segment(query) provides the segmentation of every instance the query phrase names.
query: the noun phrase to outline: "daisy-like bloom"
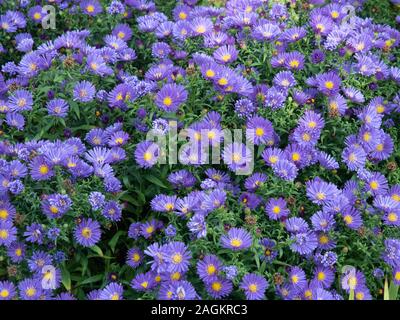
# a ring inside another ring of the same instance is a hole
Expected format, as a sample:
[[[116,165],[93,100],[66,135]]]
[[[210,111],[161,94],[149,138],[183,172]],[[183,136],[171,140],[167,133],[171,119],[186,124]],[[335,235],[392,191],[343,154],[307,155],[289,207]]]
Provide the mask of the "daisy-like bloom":
[[[291,268],[290,267],[289,275],[289,279],[288,279],[291,286],[297,290],[301,290],[305,288],[307,285],[307,281],[305,272],[300,268],[296,266]]]
[[[398,184],[391,187],[388,192],[388,196],[390,196],[392,200],[393,200],[400,205],[400,184]]]
[[[168,267],[167,262],[167,252],[168,244],[162,245],[157,244],[159,243],[154,243],[150,245],[144,251],[144,253],[154,259],[150,262],[151,270],[157,272],[157,273],[166,272]]]
[[[117,147],[125,145],[128,142],[129,138],[129,134],[121,130],[119,131],[113,132],[110,136],[108,140],[108,143],[109,147]]]
[[[275,241],[267,238],[262,238],[259,243],[263,248],[263,254],[261,255],[261,259],[267,262],[270,262],[274,260],[278,254],[278,253],[275,249],[276,243]]]
[[[123,300],[123,287],[121,284],[115,283],[109,283],[105,288],[101,290],[99,297],[100,300]]]
[[[274,130],[271,122],[270,121],[259,116],[254,116],[247,121],[246,126],[246,133],[250,140],[256,145],[266,143],[272,139],[273,141],[273,136]]]
[[[396,267],[393,271],[393,281],[396,285],[400,285],[400,266]],[[1,293],[0,295],[1,297]]]
[[[161,194],[156,196],[152,199],[150,204],[153,211],[160,212],[171,212],[175,210],[176,206],[177,197],[173,195],[174,196],[163,195],[165,194]]]
[[[264,102],[265,106],[269,107],[273,110],[276,110],[282,108],[285,102],[287,97],[287,93],[281,89],[274,86],[270,88],[269,88],[265,97],[265,101]]]
[[[346,226],[352,229],[356,230],[360,228],[362,226],[363,222],[361,215],[361,213],[355,208],[351,206],[348,206],[343,210],[342,215],[342,219]]]
[[[365,278],[364,274],[360,271],[358,271],[354,268],[351,268],[345,272],[345,274],[341,280],[341,284],[343,289],[347,291],[345,292],[350,292],[350,290],[356,290],[361,287],[365,286]]]
[[[24,116],[18,113],[11,112],[6,114],[6,122],[10,127],[14,127],[18,129],[19,130],[23,130],[25,125],[25,120]]]
[[[292,233],[295,233],[308,231],[309,228],[307,223],[304,219],[296,217],[292,217],[292,218],[287,219],[285,223],[286,230]]]
[[[299,122],[299,126],[303,127],[308,131],[319,131],[323,129],[325,123],[323,117],[319,114],[312,110],[306,110],[302,117],[300,118]]]
[[[252,273],[249,273],[244,276],[240,284],[240,288],[245,291],[244,292],[247,300],[261,300],[265,298],[265,291],[268,287],[269,285],[268,283],[263,276]]]
[[[311,201],[317,204],[322,205],[333,200],[339,193],[339,191],[335,185],[331,183],[328,183],[319,178],[314,178],[314,179],[306,182],[307,196]]]
[[[171,52],[172,51],[170,46],[167,43],[163,42],[157,42],[152,45],[152,54],[154,57],[162,59],[168,57],[168,56]]]
[[[295,181],[293,180],[297,177],[298,171],[296,165],[289,161],[285,159],[281,159],[283,160],[279,160],[276,164],[272,166],[275,175],[276,175],[282,179],[284,180],[291,181]]]
[[[95,95],[96,91],[96,89],[94,85],[88,81],[83,81],[76,83],[76,84],[73,90],[73,97],[74,101],[87,102],[88,102],[92,101]]]
[[[262,157],[266,164],[272,167],[277,164],[280,160],[286,160],[285,154],[284,153],[281,149],[277,148],[267,148],[263,151],[262,156]]]
[[[304,61],[305,63],[304,55],[297,51],[292,51],[294,52],[287,53],[285,56],[285,67],[288,69],[296,70],[300,70],[304,68]]]
[[[178,4],[173,10],[173,16],[175,20],[176,21],[183,20],[187,20],[192,10],[193,9],[189,6],[185,4]]]
[[[400,265],[400,240],[396,239],[389,238],[384,241],[385,247],[385,249],[382,255],[383,258],[385,262],[393,268],[395,268]]]
[[[214,51],[213,56],[216,61],[223,64],[227,64],[232,62],[236,60],[238,56],[238,52],[234,45],[226,45],[220,47],[216,50]]]
[[[354,145],[345,148],[342,153],[342,159],[350,170],[356,171],[365,167],[366,159],[367,155],[363,148],[360,146],[354,146]]]
[[[366,125],[362,126],[359,132],[358,136],[362,146],[366,152],[370,152],[375,150],[380,143],[381,141],[382,132],[380,130],[366,126],[364,126]]]
[[[0,300],[12,300],[16,295],[16,289],[13,283],[9,281],[0,281]]]
[[[202,210],[204,210],[206,214],[221,207],[225,204],[226,198],[226,193],[224,190],[216,189],[209,194],[205,194],[205,195],[202,202]]]
[[[323,231],[325,232],[331,230],[335,225],[335,221],[334,216],[332,213],[324,211],[319,211],[312,215],[311,220],[313,228],[316,231]]]
[[[195,17],[191,22],[191,26],[192,30],[195,35],[203,35],[208,33],[212,31],[213,27],[213,23],[211,19],[206,17]]]
[[[10,221],[0,221],[0,245],[4,245],[8,248],[11,244],[13,242],[17,239],[16,234],[17,234],[17,230]]]
[[[289,43],[298,41],[305,37],[307,33],[305,28],[303,27],[295,27],[287,29],[281,34],[281,38]]]
[[[72,202],[68,195],[58,194],[51,194],[53,195],[48,195],[42,202],[42,209],[46,216],[50,218],[50,219],[59,218],[65,214],[70,208],[72,204]]]
[[[382,174],[378,172],[374,172],[367,180],[366,183],[366,187],[365,187],[367,192],[371,192],[374,196],[379,195],[386,194],[388,190],[388,183],[386,177]]]
[[[87,68],[91,73],[96,74],[101,76],[110,75],[114,72],[112,69],[106,65],[106,63],[104,59],[100,54],[96,53],[92,53],[88,55],[86,63]]]
[[[131,286],[134,290],[144,292],[152,290],[156,285],[153,275],[150,271],[146,273],[141,273],[136,275],[131,282]]]
[[[141,141],[137,146],[134,153],[135,159],[140,168],[149,168],[155,165],[158,161],[158,159],[160,155],[160,150],[159,145],[151,141]]]
[[[273,84],[276,86],[286,90],[296,85],[296,80],[294,77],[292,72],[290,71],[282,71],[275,75],[275,76],[273,80]]]
[[[167,260],[168,264],[168,272],[173,272],[171,273],[178,272],[183,273],[187,271],[189,267],[191,255],[190,251],[188,249],[184,243],[176,241],[177,242],[172,242],[168,244],[166,251]]]
[[[306,255],[311,253],[317,248],[318,244],[318,242],[317,237],[315,233],[311,231],[306,231],[302,232],[299,232],[291,236],[292,244],[289,246],[292,251],[300,253],[302,255]]]
[[[179,108],[187,99],[188,94],[184,86],[175,84],[174,83],[164,85],[161,89],[157,94],[155,100],[156,105],[161,109],[167,112],[176,112]]]
[[[65,100],[61,99],[54,99],[50,101],[46,104],[46,106],[48,114],[54,116],[64,118],[68,115],[69,106],[67,102]]]
[[[317,285],[319,287],[323,286],[321,287],[328,289],[329,289],[335,279],[335,273],[333,269],[321,266],[318,266],[314,271],[314,277],[312,281],[312,283]]]
[[[282,198],[270,198],[265,206],[265,211],[269,218],[273,220],[279,220],[280,218],[288,216],[290,213],[289,209],[287,208],[287,204],[285,200]]]
[[[110,201],[106,202],[102,210],[102,215],[108,219],[112,221],[119,221],[121,218],[122,214],[122,210],[119,204],[115,201]]]
[[[26,247],[24,243],[20,242],[13,242],[7,249],[7,254],[10,258],[12,262],[17,263],[19,263],[24,260],[26,251]]]
[[[39,300],[43,292],[42,286],[40,280],[32,279],[26,279],[19,282],[18,287],[21,299],[24,300]]]
[[[77,226],[75,227],[74,232],[74,237],[76,241],[80,244],[85,247],[89,247],[93,246],[99,241],[101,237],[101,233],[100,224],[95,220],[89,218],[87,219],[82,219],[81,223]]]
[[[19,89],[15,91],[14,91],[10,97],[9,98],[9,106],[12,111],[18,112],[32,110],[33,103],[33,99],[32,94],[27,90],[23,89]]]
[[[205,284],[207,292],[209,293],[209,295],[215,299],[220,299],[229,296],[233,288],[233,285],[231,281],[222,277],[218,276],[213,276]]]
[[[374,128],[379,129],[382,123],[382,118],[383,118],[382,114],[379,114],[374,106],[370,105],[368,106],[363,108],[361,112],[358,114],[358,118],[364,123],[364,125]]]
[[[130,40],[132,36],[133,35],[132,30],[128,24],[124,23],[125,24],[119,24],[115,26],[111,34],[117,37],[126,42]]]
[[[44,232],[43,228],[40,224],[36,223],[30,224],[32,225],[27,226],[26,230],[24,233],[25,238],[26,236],[26,241],[33,243],[36,243],[41,244],[43,241]]]
[[[222,264],[218,257],[215,255],[205,255],[203,259],[198,261],[197,266],[197,273],[202,280],[206,282],[208,282],[214,277],[218,275],[221,270],[222,266]]]
[[[0,200],[0,221],[12,221],[14,218],[16,214],[16,210],[15,208],[10,202],[6,201],[2,202]]]
[[[205,220],[204,215],[199,213],[192,216],[187,225],[191,233],[198,239],[205,237],[206,237],[207,233],[206,221]]]
[[[80,2],[80,7],[83,13],[88,15],[91,16],[95,16],[103,11],[102,6],[99,1],[95,0],[84,0]]]
[[[268,178],[267,175],[266,175],[262,173],[254,173],[246,179],[244,184],[245,188],[249,191],[254,191],[256,190],[266,182]]]
[[[250,100],[246,98],[242,98],[242,99],[237,100],[234,107],[235,109],[236,114],[240,117],[248,117],[252,115],[256,110],[256,108],[251,100]]]
[[[235,142],[224,147],[223,156],[224,163],[228,166],[230,170],[235,171],[245,171],[251,164],[253,160],[253,156],[251,150],[244,144]]]
[[[393,152],[394,148],[394,144],[392,139],[390,135],[384,132],[382,132],[381,137],[381,141],[380,143],[376,145],[375,150],[369,153],[371,157],[380,161],[388,159]]]
[[[127,253],[126,262],[130,267],[135,268],[139,266],[142,263],[143,259],[143,252],[139,249],[134,247],[134,248],[129,249]]]
[[[234,250],[234,251],[246,249],[250,247],[252,243],[252,238],[249,232],[242,228],[231,228],[226,235],[223,235],[220,240],[222,247]]]
[[[38,5],[39,6],[34,6],[30,8],[28,12],[28,16],[36,23],[41,23],[42,19],[47,15],[43,15],[43,9],[42,7]]]
[[[342,91],[346,97],[355,103],[363,103],[365,102],[365,98],[361,91],[359,89],[352,87],[345,87],[347,88],[342,88]]]
[[[146,222],[140,225],[140,234],[147,239],[153,236],[156,231],[161,229],[163,226],[162,222],[154,219],[151,220]]]
[[[163,300],[193,300],[197,298],[197,294],[192,284],[185,280],[178,280],[180,281],[164,282],[161,286],[159,292],[158,299]]]
[[[316,81],[318,90],[324,94],[324,95],[331,96],[335,96],[339,91],[341,83],[341,79],[336,72],[332,71],[329,72],[316,75]]]
[[[174,172],[170,174],[169,175],[167,179],[176,189],[184,188],[188,188],[194,186],[194,185],[197,181],[193,174],[187,170],[186,169],[182,169]]]
[[[279,35],[281,32],[279,26],[273,23],[266,23],[255,27],[252,33],[252,37],[257,40],[262,41],[272,41],[276,39]]]

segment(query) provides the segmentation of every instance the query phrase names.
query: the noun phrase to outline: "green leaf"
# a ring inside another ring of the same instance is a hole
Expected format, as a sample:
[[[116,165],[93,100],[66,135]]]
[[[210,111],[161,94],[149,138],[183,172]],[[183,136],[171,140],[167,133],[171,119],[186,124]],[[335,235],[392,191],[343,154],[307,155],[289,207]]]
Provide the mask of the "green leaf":
[[[103,279],[103,275],[101,274],[99,274],[85,279],[81,282],[80,281],[79,285],[84,285],[97,282]]]
[[[349,300],[353,301],[354,299],[354,289],[350,289]]]
[[[69,272],[65,266],[61,268],[61,279],[62,283],[68,292],[69,291],[71,290],[71,277]]]
[[[385,279],[384,288],[384,300],[390,300],[389,295],[388,281],[386,277]]]
[[[168,188],[163,182],[156,177],[151,175],[147,175],[146,174],[145,179],[154,184],[166,189]]]
[[[101,248],[96,245],[90,248],[90,249],[96,253],[101,257],[105,256],[104,255],[101,249]]]
[[[115,248],[117,243],[120,236],[124,234],[124,231],[121,231],[121,230],[117,232],[108,243],[113,253],[114,253]]]
[[[389,300],[397,300],[398,293],[399,287],[399,285],[396,285],[393,280],[392,280],[389,287]]]

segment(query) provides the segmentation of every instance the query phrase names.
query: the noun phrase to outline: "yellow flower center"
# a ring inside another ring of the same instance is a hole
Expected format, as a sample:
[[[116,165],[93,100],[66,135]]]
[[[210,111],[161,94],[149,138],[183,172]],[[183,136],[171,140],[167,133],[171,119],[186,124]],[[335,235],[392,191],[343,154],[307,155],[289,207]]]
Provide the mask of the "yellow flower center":
[[[326,81],[325,83],[325,87],[328,89],[333,89],[334,85],[335,84],[331,81]]]
[[[187,14],[184,12],[180,12],[179,15],[179,19],[184,20],[187,18]]]
[[[6,289],[4,289],[0,291],[0,296],[3,298],[7,298],[9,295],[9,291]]]
[[[255,284],[250,284],[248,287],[249,291],[253,293],[257,292],[257,285]]]
[[[171,97],[168,96],[163,99],[163,104],[167,106],[171,106],[172,102],[172,101]]]
[[[209,78],[213,78],[215,76],[215,72],[213,70],[209,69],[206,71],[206,76]]]
[[[42,175],[43,175],[47,174],[49,170],[48,166],[44,164],[42,164],[41,166],[40,164],[39,171]]]
[[[7,219],[7,218],[9,214],[7,210],[5,209],[0,209],[0,219],[4,219],[3,220]]]
[[[86,8],[87,12],[92,13],[94,12],[95,7],[92,5],[88,5]]]
[[[49,206],[51,207],[49,208],[51,213],[56,214],[59,212],[58,208],[56,206],[52,205],[53,206]]]
[[[31,297],[35,295],[36,293],[36,289],[32,287],[31,287],[27,289],[26,290],[25,292],[27,296]]]
[[[83,237],[87,239],[91,237],[92,233],[91,229],[87,227],[86,227],[82,229],[81,233]]]
[[[221,283],[217,281],[218,282],[213,282],[212,284],[212,288],[213,290],[218,292],[222,289],[222,285]]]
[[[281,208],[278,206],[274,206],[272,210],[275,215],[276,213],[276,215],[280,213],[281,212]]]
[[[257,128],[255,132],[258,137],[259,135],[259,137],[263,135],[264,133],[264,129],[262,128]]]
[[[218,85],[219,84],[223,86],[227,84],[228,82],[228,80],[227,79],[223,77],[224,78],[220,78],[218,81]]]
[[[353,221],[353,217],[350,215],[345,215],[343,219],[344,219],[344,222],[348,225],[352,223]]]
[[[379,183],[376,181],[371,181],[370,184],[371,189],[376,190],[379,188]]]
[[[173,262],[176,264],[178,264],[182,262],[182,255],[180,253],[176,253],[172,258]]]
[[[398,215],[396,213],[392,212],[388,214],[388,220],[391,222],[396,222],[398,219]]]
[[[138,262],[140,259],[140,255],[138,253],[134,253],[132,257],[132,259],[134,262]]]
[[[210,275],[214,274],[216,271],[216,269],[214,265],[212,264],[211,264],[207,266],[207,273]]]
[[[324,272],[320,271],[322,272],[319,272],[317,277],[319,281],[321,281],[325,280],[326,276]]]
[[[269,162],[273,164],[277,163],[278,159],[278,157],[276,156],[270,156],[269,158]]]
[[[231,246],[236,247],[240,247],[242,244],[242,240],[237,238],[232,238],[230,242]]]
[[[8,231],[4,229],[1,229],[0,232],[0,239],[7,239],[8,237]]]
[[[37,20],[41,19],[41,14],[38,12],[36,12],[33,16],[35,20]]]

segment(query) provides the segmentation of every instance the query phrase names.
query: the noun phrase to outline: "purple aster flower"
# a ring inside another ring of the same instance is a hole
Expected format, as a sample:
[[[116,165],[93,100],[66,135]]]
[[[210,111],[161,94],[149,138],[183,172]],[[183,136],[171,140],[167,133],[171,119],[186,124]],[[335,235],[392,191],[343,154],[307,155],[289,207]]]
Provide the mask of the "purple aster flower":
[[[0,245],[4,245],[7,247],[9,247],[13,241],[17,240],[16,233],[17,235],[17,230],[13,225],[11,221],[0,221]]]
[[[242,228],[231,228],[226,235],[223,235],[220,240],[221,242],[222,247],[234,250],[234,251],[246,249],[250,247],[252,243],[252,238],[249,232]]]
[[[289,282],[293,288],[297,289],[298,290],[302,290],[307,285],[307,281],[305,272],[300,268],[296,266],[290,269],[289,276]]]
[[[271,41],[277,38],[281,32],[281,30],[277,24],[271,23],[265,23],[255,27],[252,33],[252,37],[257,40],[262,41]]]
[[[43,242],[44,232],[43,228],[40,224],[36,223],[34,223],[26,227],[26,231],[24,233],[24,237],[25,235],[27,241],[32,243],[36,243],[40,244]]]
[[[31,272],[39,271],[40,272],[43,268],[44,266],[53,264],[52,263],[52,256],[47,253],[43,251],[39,250],[33,252],[31,258],[27,260],[28,266]]]
[[[254,191],[264,184],[267,180],[268,179],[266,175],[262,173],[254,173],[246,179],[244,184],[245,188],[249,191]]]
[[[23,89],[19,89],[15,91],[14,91],[10,97],[9,98],[9,106],[12,111],[18,112],[32,110],[33,103],[33,99],[32,94],[27,90]]]
[[[96,0],[84,0],[80,2],[80,7],[83,13],[88,15],[91,16],[95,16],[99,14],[103,11],[102,6],[100,2]]]
[[[274,163],[273,167],[274,174],[283,179],[288,181],[292,181],[297,177],[298,171],[296,165],[289,161],[285,159],[284,159],[277,161],[275,165]]]
[[[244,290],[246,297],[247,300],[261,300],[265,298],[265,291],[269,285],[268,283],[263,276],[252,273],[249,273],[244,276],[240,284],[240,288]]]
[[[290,71],[282,71],[275,75],[275,76],[273,80],[273,84],[277,87],[281,88],[284,90],[291,88],[297,84],[296,80],[294,77],[292,72]]]
[[[318,49],[316,49],[312,51],[311,56],[311,62],[314,64],[318,64],[324,61],[325,60],[325,56],[324,52]]]
[[[124,41],[129,41],[131,38],[133,34],[132,30],[129,25],[125,23],[126,24],[119,24],[115,26],[111,34],[119,38]]]
[[[393,268],[397,268],[400,264],[400,240],[396,239],[389,238],[384,241],[385,248],[383,253],[382,256],[385,262]]]
[[[194,288],[191,283],[185,280],[178,280],[180,281],[167,282],[163,283],[160,288],[159,292],[158,299],[163,300],[193,300],[197,298],[197,294]]]
[[[165,84],[157,94],[155,100],[156,105],[161,109],[167,112],[176,112],[179,108],[187,99],[188,95],[186,90],[183,85],[171,84]]]
[[[197,273],[202,280],[206,282],[208,282],[214,277],[218,275],[221,269],[222,265],[222,264],[218,257],[214,255],[205,255],[203,259],[198,261],[197,266]]]
[[[177,197],[175,196],[170,196],[161,194],[156,196],[151,200],[151,209],[157,212],[170,212],[175,210]]]
[[[341,80],[337,73],[333,71],[329,71],[331,72],[316,75],[316,81],[318,90],[324,94],[324,95],[331,96],[335,96],[338,92],[340,88],[341,82]]]
[[[285,67],[288,69],[296,70],[300,70],[304,68],[304,55],[297,51],[292,51],[294,52],[287,53],[285,56]]]
[[[219,276],[212,276],[206,283],[206,289],[209,294],[209,295],[215,299],[220,299],[229,296],[233,288],[233,285],[231,281],[227,279],[223,278]]]
[[[119,221],[121,218],[122,214],[122,210],[119,204],[115,201],[109,201],[105,203],[103,208],[102,211],[102,215],[108,219],[112,221]]]
[[[189,188],[193,186],[196,182],[197,181],[193,174],[187,170],[183,169],[183,170],[176,171],[172,173],[168,176],[168,181],[172,184],[174,188],[178,189],[183,188]]]
[[[85,247],[89,247],[93,246],[100,240],[101,234],[100,224],[95,220],[89,218],[87,219],[82,219],[81,223],[77,226],[75,227],[74,232],[74,237],[76,241],[80,244]]]
[[[65,118],[68,114],[69,107],[66,101],[62,99],[54,99],[50,101],[46,104],[46,107],[49,115],[55,116],[58,117]]]
[[[273,220],[278,220],[282,218],[283,217],[287,217],[290,213],[289,209],[287,208],[287,204],[285,200],[282,198],[270,198],[265,206],[265,211],[269,218]]]
[[[243,117],[246,118],[250,116],[255,112],[256,108],[252,102],[252,101],[246,98],[242,98],[242,99],[236,101],[235,106],[235,111],[239,117]]]
[[[20,242],[13,242],[7,249],[7,253],[13,263],[19,263],[23,261],[25,257],[26,249],[26,247],[24,243]]]
[[[325,267],[321,266],[318,266],[314,271],[314,277],[312,281],[312,283],[316,284],[317,286],[322,287],[326,289],[329,289],[335,279],[335,275],[334,271],[330,268]]]
[[[331,201],[339,194],[339,191],[335,185],[331,183],[328,183],[318,178],[314,178],[314,179],[307,182],[306,181],[307,196],[311,201],[317,204],[321,205]]]
[[[207,235],[206,222],[203,214],[196,214],[192,216],[187,224],[187,226],[192,234],[197,238],[199,239],[204,237]]]
[[[92,210],[99,210],[103,208],[105,201],[105,197],[102,193],[95,191],[94,191],[89,194],[89,202],[92,208]]]
[[[388,190],[388,183],[386,177],[382,174],[378,172],[375,172],[367,179],[366,184],[366,191],[371,192],[374,196],[384,194],[386,194]]]
[[[76,83],[76,84],[73,90],[73,97],[74,101],[87,102],[88,102],[92,101],[95,95],[96,91],[96,89],[94,85],[88,81],[83,81]]]
[[[115,283],[109,283],[105,288],[101,290],[99,297],[100,300],[123,300],[123,287],[121,284]]]
[[[18,285],[20,296],[22,300],[39,300],[43,292],[40,280],[32,279],[25,279],[21,281],[20,281]]]
[[[168,272],[180,272],[180,273],[188,271],[190,261],[191,253],[183,242],[170,242],[167,247],[166,252],[168,267]]]
[[[346,226],[347,226],[352,229],[356,230],[360,228],[361,227],[363,223],[362,219],[361,214],[358,210],[353,207],[349,206],[348,206],[343,210],[342,214],[342,218]]]
[[[260,240],[260,244],[263,248],[263,254],[261,255],[261,259],[267,262],[271,262],[272,261],[277,257],[278,253],[275,249],[276,244],[275,241],[267,238],[264,238]]]
[[[273,141],[273,136],[274,130],[271,122],[270,121],[259,116],[254,116],[247,121],[246,128],[246,133],[249,138],[253,143],[257,145],[262,144],[270,144],[270,141]]]
[[[153,274],[150,272],[146,272],[148,273],[143,273],[137,274],[133,280],[131,282],[131,287],[135,290],[144,292],[149,291],[154,288],[156,284],[154,279],[153,278]]]
[[[130,248],[127,253],[126,262],[130,267],[135,268],[139,266],[142,263],[143,259],[143,253],[140,249],[136,248]]]
[[[234,45],[226,45],[219,47],[215,52],[214,50],[213,56],[216,61],[223,64],[227,64],[232,62],[236,60],[238,56],[238,52]]]
[[[42,202],[42,209],[46,216],[51,219],[55,218],[59,218],[62,216],[71,208],[72,202],[68,195],[58,194],[51,194],[53,195],[48,195]]]
[[[319,211],[312,215],[311,220],[313,228],[316,231],[323,231],[325,232],[331,230],[335,226],[335,222],[334,215],[329,212]]]
[[[160,150],[158,144],[155,143],[150,141],[142,141],[137,145],[134,156],[137,163],[140,167],[145,168],[149,168],[155,165],[157,162],[160,155]]]
[[[0,281],[0,300],[12,300],[16,295],[16,289],[13,283],[9,281]]]
[[[364,168],[366,161],[366,153],[362,147],[360,146],[351,146],[345,148],[342,153],[342,159],[350,170],[355,171],[356,171],[361,168]]]
[[[223,157],[224,163],[228,165],[229,169],[233,171],[246,171],[251,165],[253,161],[253,157],[252,153],[248,147],[244,144],[235,142],[235,143],[224,146]]]
[[[318,242],[317,237],[315,233],[311,231],[305,231],[303,232],[299,232],[291,236],[292,244],[289,246],[292,251],[300,253],[302,255],[306,255],[311,253],[317,248],[318,244]]]

